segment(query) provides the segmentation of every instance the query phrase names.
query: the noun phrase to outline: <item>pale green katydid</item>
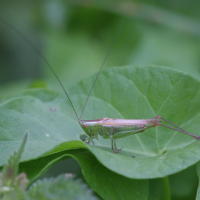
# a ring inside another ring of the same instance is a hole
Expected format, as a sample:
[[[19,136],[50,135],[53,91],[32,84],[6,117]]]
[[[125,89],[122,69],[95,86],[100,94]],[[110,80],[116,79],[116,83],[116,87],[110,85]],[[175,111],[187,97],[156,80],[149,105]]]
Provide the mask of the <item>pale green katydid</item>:
[[[200,136],[194,135],[184,130],[172,123],[160,116],[157,116],[151,119],[119,119],[105,118],[93,120],[79,120],[79,122],[84,131],[86,132],[89,137],[84,139],[85,140],[89,141],[86,143],[90,143],[90,140],[94,139],[98,139],[98,135],[100,135],[105,139],[110,138],[111,140],[111,144],[112,150],[114,153],[118,153],[121,149],[117,149],[115,140],[121,138],[138,133],[142,132],[149,128],[158,126],[160,125],[180,132],[184,133],[193,137],[198,140],[200,139]],[[161,124],[162,120],[163,120],[176,127],[177,128],[170,127],[163,124]]]
[[[89,93],[83,108],[80,118],[78,116],[68,94],[55,72],[46,59],[30,41],[20,32],[14,27],[10,24],[3,20],[0,20],[2,23],[8,26],[16,32],[27,41],[38,54],[42,58],[53,73],[63,89],[72,107],[80,125],[85,132],[89,137],[85,138],[86,139],[82,140],[89,144],[94,139],[98,139],[98,135],[102,136],[105,139],[111,138],[111,148],[114,153],[118,153],[121,149],[117,149],[116,144],[116,139],[122,138],[131,135],[142,132],[149,128],[159,126],[159,125],[184,133],[193,137],[198,140],[200,139],[200,136],[194,135],[186,131],[172,123],[160,116],[157,116],[151,119],[120,119],[104,118],[92,120],[82,120],[81,118],[87,102],[93,88],[102,69],[117,35],[123,22],[124,17],[119,27],[111,44],[103,62]],[[177,128],[175,128],[161,124],[162,120],[163,120]]]

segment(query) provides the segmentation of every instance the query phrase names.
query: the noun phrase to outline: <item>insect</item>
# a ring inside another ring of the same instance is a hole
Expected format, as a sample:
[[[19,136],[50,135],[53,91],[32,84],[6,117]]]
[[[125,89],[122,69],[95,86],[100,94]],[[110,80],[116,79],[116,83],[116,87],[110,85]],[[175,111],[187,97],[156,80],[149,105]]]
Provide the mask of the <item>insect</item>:
[[[116,143],[116,139],[122,138],[131,135],[143,132],[147,129],[154,127],[161,126],[181,132],[193,137],[197,140],[199,140],[200,136],[194,135],[186,131],[174,124],[167,120],[161,116],[157,116],[151,119],[121,119],[105,118],[90,120],[82,120],[82,115],[91,93],[98,78],[102,69],[111,49],[124,20],[125,16],[124,16],[112,41],[108,51],[106,55],[98,73],[89,93],[81,113],[80,118],[78,116],[71,100],[67,92],[53,69],[46,59],[30,41],[20,32],[14,27],[10,24],[2,20],[0,21],[8,26],[16,32],[30,44],[30,45],[38,54],[45,62],[56,78],[61,86],[67,97],[73,109],[79,123],[82,128],[88,136],[83,141],[87,143],[93,142],[93,139],[98,139],[99,135],[106,139],[111,139],[111,148],[114,153],[119,153],[120,149],[117,148]],[[162,119],[174,127],[172,127],[162,124]],[[52,112],[55,110],[51,110]]]

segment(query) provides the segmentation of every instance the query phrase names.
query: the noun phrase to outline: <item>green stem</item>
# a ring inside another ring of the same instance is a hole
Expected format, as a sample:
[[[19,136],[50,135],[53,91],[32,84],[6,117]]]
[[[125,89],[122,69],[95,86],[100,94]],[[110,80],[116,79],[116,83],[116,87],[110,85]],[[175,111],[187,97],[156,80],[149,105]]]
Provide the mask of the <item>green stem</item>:
[[[162,178],[163,188],[164,200],[171,200],[171,193],[170,189],[169,178],[168,177],[164,177]]]

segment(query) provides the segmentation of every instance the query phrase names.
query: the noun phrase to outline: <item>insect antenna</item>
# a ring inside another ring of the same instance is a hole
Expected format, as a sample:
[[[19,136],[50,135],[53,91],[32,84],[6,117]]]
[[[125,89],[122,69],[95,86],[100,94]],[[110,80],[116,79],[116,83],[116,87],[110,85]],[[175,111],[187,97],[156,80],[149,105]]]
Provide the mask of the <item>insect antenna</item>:
[[[13,30],[19,35],[33,48],[40,58],[42,58],[42,59],[47,65],[52,72],[55,76],[61,86],[67,97],[71,105],[78,120],[79,122],[79,118],[74,107],[70,98],[68,94],[60,80],[55,72],[47,60],[44,56],[28,38],[12,25],[6,21],[2,19],[0,19],[0,22],[7,26]]]
[[[87,103],[91,93],[98,78],[107,59],[110,52],[116,39],[121,28],[125,19],[126,15],[124,15],[120,22],[119,27],[118,25],[117,31],[116,31],[112,41],[111,42],[109,46],[109,48],[104,59],[99,71],[98,72],[98,73],[95,79],[88,95],[84,105],[81,113],[79,121],[80,120],[81,122],[82,115],[84,111],[85,107]]]

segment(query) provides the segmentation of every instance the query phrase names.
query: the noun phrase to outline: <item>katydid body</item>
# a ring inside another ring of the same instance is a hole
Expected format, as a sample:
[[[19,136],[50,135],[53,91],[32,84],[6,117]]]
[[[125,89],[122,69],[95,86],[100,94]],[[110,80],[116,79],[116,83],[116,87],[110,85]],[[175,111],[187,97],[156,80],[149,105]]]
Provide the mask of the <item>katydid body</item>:
[[[119,119],[105,118],[101,118],[103,119],[89,120],[84,120],[80,121],[80,123],[83,129],[89,137],[84,139],[87,143],[91,143],[89,142],[94,139],[98,139],[98,135],[100,135],[105,139],[111,138],[111,144],[112,150],[114,153],[118,153],[121,149],[117,149],[115,139],[117,139],[121,138],[141,132],[145,131],[148,128],[156,126],[162,120],[154,119],[156,118],[150,119],[137,119],[139,120],[131,119]]]
[[[119,119],[105,118],[93,120],[80,120],[79,122],[81,126],[86,133],[89,137],[83,140],[87,143],[93,142],[93,139],[98,139],[98,135],[102,136],[105,139],[111,138],[111,144],[112,150],[114,153],[118,153],[121,149],[117,149],[115,140],[121,138],[138,133],[142,132],[149,128],[158,126],[160,125],[177,131],[182,132],[193,137],[199,141],[200,137],[189,133],[172,123],[160,116],[157,116],[151,119]],[[176,127],[177,128],[170,127],[160,123],[163,121],[159,119],[162,119],[172,125]]]
[[[27,42],[38,54],[44,61],[55,76],[65,93],[73,109],[78,121],[82,128],[89,137],[82,140],[89,144],[94,139],[98,139],[98,135],[102,136],[105,139],[111,138],[111,148],[114,153],[118,153],[121,149],[117,149],[115,140],[121,138],[138,133],[142,132],[149,128],[159,126],[159,125],[184,133],[193,137],[198,140],[200,139],[200,136],[194,135],[186,131],[172,123],[160,116],[157,116],[151,119],[120,119],[104,118],[93,120],[81,120],[82,115],[93,88],[103,67],[106,60],[113,44],[119,31],[124,19],[123,18],[113,39],[99,71],[89,93],[82,110],[80,118],[78,116],[70,98],[67,92],[56,74],[51,66],[46,59],[30,41],[20,32],[16,28],[10,24],[3,20],[0,20],[4,25],[6,25],[12,29],[27,41]],[[161,124],[162,120],[163,120],[177,128],[175,128]]]

